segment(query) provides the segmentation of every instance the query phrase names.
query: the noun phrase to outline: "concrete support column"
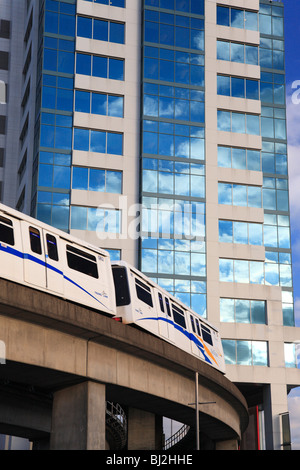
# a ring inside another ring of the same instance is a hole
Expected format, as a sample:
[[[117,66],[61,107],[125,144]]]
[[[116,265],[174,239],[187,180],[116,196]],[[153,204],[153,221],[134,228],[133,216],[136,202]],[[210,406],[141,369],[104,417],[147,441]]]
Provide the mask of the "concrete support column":
[[[281,421],[280,417],[282,413],[288,412],[287,393],[286,386],[283,382],[283,384],[271,384],[264,387],[264,402],[265,422],[266,450],[282,450],[282,436]]]
[[[162,419],[154,414],[139,409],[129,408],[128,413],[128,450],[162,450]]]
[[[105,385],[92,382],[85,382],[54,393],[52,420],[52,429],[50,443],[50,450],[105,450],[105,427],[106,405],[106,394]]]

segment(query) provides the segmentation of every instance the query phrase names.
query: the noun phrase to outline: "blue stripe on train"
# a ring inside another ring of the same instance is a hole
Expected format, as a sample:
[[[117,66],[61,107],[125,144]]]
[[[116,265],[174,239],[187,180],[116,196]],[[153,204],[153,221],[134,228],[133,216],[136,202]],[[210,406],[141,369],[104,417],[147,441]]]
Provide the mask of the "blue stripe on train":
[[[51,265],[44,261],[30,254],[26,253],[22,253],[21,251],[17,250],[16,249],[6,245],[5,246],[0,243],[0,250],[17,257],[23,259],[27,259],[45,267],[45,269],[49,269],[55,272],[60,275],[69,282],[71,283],[80,289],[99,303],[107,309],[107,308],[103,303],[84,288],[70,278],[64,275],[63,271],[60,270]]]
[[[186,336],[188,339],[195,343],[195,344],[200,350],[204,357],[206,362],[207,362],[212,365],[212,361],[208,358],[206,354],[203,346],[196,336],[191,333],[190,333],[183,328],[179,325],[168,319],[163,317],[150,317],[146,318],[142,318],[136,321],[151,320],[156,321],[160,320],[170,324],[171,325],[176,329]]]

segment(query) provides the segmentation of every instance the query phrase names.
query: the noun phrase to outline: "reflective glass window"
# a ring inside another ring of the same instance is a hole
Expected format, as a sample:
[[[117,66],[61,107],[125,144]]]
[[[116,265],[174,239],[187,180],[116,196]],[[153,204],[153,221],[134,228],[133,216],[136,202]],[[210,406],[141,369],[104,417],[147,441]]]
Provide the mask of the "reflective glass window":
[[[88,188],[88,169],[86,168],[77,167],[73,167],[72,182],[72,188],[74,189],[87,190]]]
[[[77,53],[76,58],[76,73],[81,74],[87,75],[91,75],[91,56],[86,54]]]
[[[245,133],[246,129],[245,114],[232,112],[231,115],[231,131],[237,133]]]
[[[229,8],[220,6],[217,6],[217,24],[225,26],[230,26],[230,12]]]
[[[218,40],[217,43],[217,59],[220,60],[225,60],[229,61],[230,59],[230,43],[225,41]]]
[[[234,8],[232,8],[230,9],[231,15],[231,27],[240,28],[244,28],[244,12],[245,11]]]
[[[233,260],[221,259],[219,261],[219,277],[220,281],[227,282],[233,282],[234,277],[233,270]]]
[[[231,153],[232,151],[232,161],[230,166],[232,166],[232,168],[241,169],[246,169],[247,167],[247,159],[246,157],[247,153],[246,149],[236,148],[232,148]]]
[[[232,77],[231,80],[231,96],[235,97],[244,98],[245,96],[245,80],[242,78],[238,78]]]
[[[246,11],[245,12],[245,29],[256,31],[258,30],[258,15],[256,12]]]
[[[220,220],[219,223],[219,241],[222,242],[227,242],[232,243],[233,241],[233,223],[230,221]]]
[[[264,366],[268,366],[268,353],[267,342],[257,341],[235,340],[231,340],[224,339],[222,342],[224,352],[225,360],[226,364],[235,364],[247,366],[247,365]]]
[[[220,320],[223,322],[251,323],[256,324],[266,324],[266,305],[265,301],[257,300],[234,299],[224,298],[220,298]]]
[[[94,27],[92,38],[97,40],[108,41],[108,34],[109,26],[109,22],[104,20],[94,19],[93,23],[93,27]]]
[[[93,24],[92,18],[82,17],[78,17],[77,20],[77,35],[81,37],[92,38],[93,34],[92,32]]]
[[[245,48],[244,44],[232,43],[230,45],[230,60],[234,62],[244,63],[245,61]]]
[[[217,78],[217,93],[221,95],[230,96],[230,77],[226,76],[218,75]]]

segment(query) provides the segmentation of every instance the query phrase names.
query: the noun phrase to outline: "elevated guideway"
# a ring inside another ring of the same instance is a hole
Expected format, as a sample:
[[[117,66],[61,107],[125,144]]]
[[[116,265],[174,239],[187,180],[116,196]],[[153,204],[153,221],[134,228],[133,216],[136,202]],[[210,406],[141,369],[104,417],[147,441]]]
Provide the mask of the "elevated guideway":
[[[0,340],[5,346],[5,363],[0,365],[0,409],[0,433],[18,435],[32,439],[35,448],[66,449],[112,449],[114,445],[106,430],[107,402],[117,403],[126,411],[127,423],[127,436],[126,449],[131,450],[163,450],[162,427],[162,416],[174,419],[195,429],[195,407],[190,403],[195,403],[195,372],[199,375],[198,394],[199,403],[216,402],[212,404],[200,405],[200,433],[203,442],[209,442],[209,446],[218,449],[235,448],[248,424],[248,414],[246,401],[234,384],[210,366],[156,337],[101,315],[94,311],[28,287],[0,279]]]

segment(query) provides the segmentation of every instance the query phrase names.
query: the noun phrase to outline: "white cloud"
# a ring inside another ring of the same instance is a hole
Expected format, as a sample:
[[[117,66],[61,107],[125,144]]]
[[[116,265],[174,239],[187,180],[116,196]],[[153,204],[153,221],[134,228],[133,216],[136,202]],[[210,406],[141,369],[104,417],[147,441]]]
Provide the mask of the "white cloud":
[[[293,90],[291,85],[287,87],[287,122],[288,144],[288,153],[289,175],[290,199],[290,206],[294,229],[300,229],[300,151],[300,103],[295,105],[296,101],[293,98]]]

